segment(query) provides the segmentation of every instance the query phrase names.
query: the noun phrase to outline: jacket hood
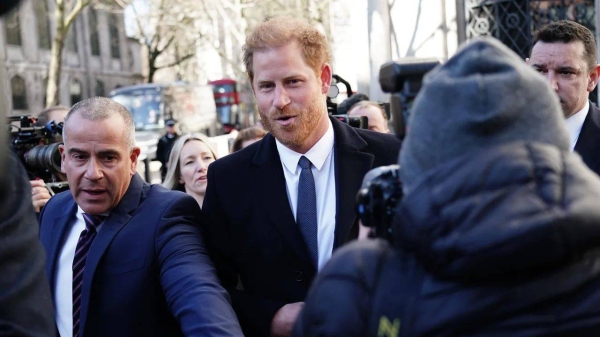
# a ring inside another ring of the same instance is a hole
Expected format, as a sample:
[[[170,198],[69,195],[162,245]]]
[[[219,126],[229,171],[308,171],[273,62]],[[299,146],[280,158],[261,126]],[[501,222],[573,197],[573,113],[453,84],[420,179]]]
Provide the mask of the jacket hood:
[[[559,267],[579,258],[591,249],[600,246],[600,179],[584,165],[579,156],[547,144],[516,142],[484,149],[476,153],[453,160],[424,173],[415,186],[414,190],[405,195],[397,210],[393,225],[394,244],[403,250],[411,252],[430,274],[441,278],[455,280],[471,280],[502,277],[523,276]]]
[[[490,147],[517,141],[539,142],[553,145],[565,151],[569,150],[569,139],[558,97],[545,78],[538,73],[519,56],[498,40],[490,37],[474,39],[462,46],[452,58],[426,75],[410,113],[408,121],[408,131],[400,153],[399,163],[402,168],[401,175],[404,193],[409,193],[414,187],[422,172],[430,170],[468,152],[475,151],[482,146]]]

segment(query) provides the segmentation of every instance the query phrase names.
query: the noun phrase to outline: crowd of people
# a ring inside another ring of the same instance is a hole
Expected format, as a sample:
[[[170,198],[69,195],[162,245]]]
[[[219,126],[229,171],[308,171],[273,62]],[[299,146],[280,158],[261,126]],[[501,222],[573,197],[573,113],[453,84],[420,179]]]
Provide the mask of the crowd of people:
[[[62,121],[61,171],[71,190],[51,196],[41,180],[30,180],[32,196],[25,205],[5,196],[16,192],[25,180],[16,178],[7,185],[0,214],[14,208],[30,227],[9,233],[0,225],[2,247],[30,246],[26,253],[4,255],[13,260],[0,288],[11,297],[0,296],[0,334],[30,336],[403,336],[595,336],[600,328],[600,255],[600,177],[600,110],[587,99],[600,80],[595,40],[589,29],[568,20],[551,23],[536,33],[529,58],[523,60],[492,37],[469,41],[448,61],[428,74],[410,113],[407,136],[402,142],[390,133],[388,112],[360,93],[339,105],[349,116],[367,116],[369,130],[354,128],[328,115],[326,97],[332,80],[331,53],[328,39],[314,27],[299,19],[276,17],[259,24],[247,35],[243,59],[264,128],[240,130],[229,155],[218,158],[209,140],[201,134],[179,134],[175,120],[166,121],[166,135],[159,140],[162,184],[148,184],[136,172],[140,150],[135,144],[135,121],[125,107],[107,98],[97,97],[45,111],[39,119]],[[360,238],[354,202],[366,173],[373,169],[399,163],[403,197],[395,210],[390,240]],[[7,165],[19,166],[13,155]],[[39,238],[34,218],[38,212]]]

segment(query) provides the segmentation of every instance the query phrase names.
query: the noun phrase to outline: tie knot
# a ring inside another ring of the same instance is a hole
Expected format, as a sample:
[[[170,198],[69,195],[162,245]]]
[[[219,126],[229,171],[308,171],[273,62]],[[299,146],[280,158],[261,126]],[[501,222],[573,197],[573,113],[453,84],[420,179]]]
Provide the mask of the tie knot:
[[[88,231],[93,229],[95,231],[97,227],[107,217],[103,215],[93,215],[85,213],[82,214],[86,224],[86,229],[87,227]]]
[[[311,163],[309,159],[304,156],[302,156],[299,161],[298,165],[303,169],[309,169],[311,167]]]

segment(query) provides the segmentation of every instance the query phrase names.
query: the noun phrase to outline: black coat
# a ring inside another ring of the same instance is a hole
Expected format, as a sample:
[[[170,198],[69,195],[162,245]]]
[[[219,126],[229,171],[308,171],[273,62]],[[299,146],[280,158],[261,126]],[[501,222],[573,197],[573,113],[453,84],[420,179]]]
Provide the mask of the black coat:
[[[600,175],[600,109],[594,105],[594,103],[590,102],[590,107],[588,111],[588,114],[583,124],[579,137],[575,146],[575,152],[579,153],[587,166],[593,171]]]
[[[426,173],[416,188],[402,200],[395,219],[393,246],[379,240],[370,240],[350,245],[338,251],[315,280],[295,329],[295,336],[594,336],[600,331],[600,195],[600,179],[585,166],[578,156],[547,145],[515,143],[482,151],[479,155],[460,158]]]
[[[157,145],[156,156],[156,160],[160,161],[166,172],[166,164],[169,160],[170,153],[173,146],[176,141],[179,137],[179,135],[175,133],[174,137],[170,138],[165,133],[159,140]]]
[[[282,306],[288,303],[303,301],[316,272],[310,258],[300,231],[295,222],[287,197],[285,179],[275,140],[271,134],[267,134],[261,141],[211,164],[208,173],[208,185],[202,211],[207,218],[206,224],[207,242],[221,281],[230,292],[233,305],[246,336],[269,336],[271,322],[274,315]],[[365,130],[356,129],[331,118],[334,130],[334,150],[336,189],[336,217],[334,250],[357,236],[354,206],[356,195],[365,173],[374,167],[396,163],[400,142],[396,137]],[[244,291],[236,290],[239,275]]]
[[[0,179],[0,312],[0,336],[55,336],[54,312],[50,288],[44,274],[45,256],[42,245],[39,240],[39,229],[32,203],[31,194],[31,188],[25,170],[15,155],[7,151],[6,155],[2,157],[3,175]]]

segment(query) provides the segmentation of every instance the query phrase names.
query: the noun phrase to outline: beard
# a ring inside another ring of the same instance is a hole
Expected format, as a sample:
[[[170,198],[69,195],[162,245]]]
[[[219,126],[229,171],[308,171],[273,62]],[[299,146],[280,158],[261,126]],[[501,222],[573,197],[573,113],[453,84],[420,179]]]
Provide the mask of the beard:
[[[264,127],[280,142],[289,148],[294,149],[302,146],[311,135],[324,116],[324,103],[321,95],[316,95],[305,109],[296,109],[288,105],[281,110],[273,108],[266,114],[261,111],[259,113]],[[290,125],[283,126],[276,122],[276,119],[283,116],[296,116],[296,120]]]

